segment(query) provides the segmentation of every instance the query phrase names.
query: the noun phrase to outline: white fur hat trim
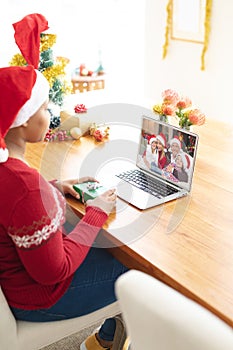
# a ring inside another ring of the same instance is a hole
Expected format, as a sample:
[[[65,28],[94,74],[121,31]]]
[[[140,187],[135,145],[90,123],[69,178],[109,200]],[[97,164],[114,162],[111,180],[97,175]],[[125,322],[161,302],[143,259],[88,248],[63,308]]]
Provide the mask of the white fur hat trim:
[[[18,113],[16,118],[10,128],[18,127],[19,126],[23,124],[35,114],[44,102],[48,99],[49,93],[49,84],[47,80],[42,73],[37,70],[35,70],[37,74],[37,77],[34,86],[33,86],[30,99],[25,103]]]
[[[0,148],[0,163],[3,163],[7,161],[9,154],[8,150],[9,149],[5,148],[6,149]]]

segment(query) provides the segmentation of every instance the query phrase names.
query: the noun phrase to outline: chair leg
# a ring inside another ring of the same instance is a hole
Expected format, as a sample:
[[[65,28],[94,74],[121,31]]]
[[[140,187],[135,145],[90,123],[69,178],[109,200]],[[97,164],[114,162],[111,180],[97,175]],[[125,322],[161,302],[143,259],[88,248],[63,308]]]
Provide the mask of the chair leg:
[[[126,338],[126,339],[122,350],[132,350],[131,347],[131,342],[129,337]]]

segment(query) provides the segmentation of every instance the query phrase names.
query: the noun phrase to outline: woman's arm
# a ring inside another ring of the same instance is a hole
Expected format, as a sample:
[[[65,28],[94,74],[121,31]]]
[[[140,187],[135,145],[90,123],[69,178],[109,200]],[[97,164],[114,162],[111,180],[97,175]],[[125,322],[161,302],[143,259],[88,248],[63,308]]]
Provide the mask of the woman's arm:
[[[64,212],[65,202],[63,197],[60,193],[47,183],[42,181],[39,189],[30,191],[19,201],[15,205],[9,230],[9,233],[15,245],[20,260],[31,278],[42,284],[53,284],[65,279],[74,273],[83,261],[87,254],[101,227],[107,219],[108,215],[103,211],[95,207],[89,207],[83,218],[69,235],[65,236],[62,231],[62,226],[64,222],[65,210]]]

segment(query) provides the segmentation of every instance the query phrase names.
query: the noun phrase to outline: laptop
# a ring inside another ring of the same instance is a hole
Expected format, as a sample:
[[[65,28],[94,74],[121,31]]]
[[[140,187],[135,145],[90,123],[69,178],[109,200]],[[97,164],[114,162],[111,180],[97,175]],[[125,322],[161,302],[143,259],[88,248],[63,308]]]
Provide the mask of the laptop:
[[[198,144],[198,135],[192,132],[165,123],[147,116],[142,116],[141,127],[137,157],[135,167],[129,170],[121,172],[115,175],[118,179],[117,192],[118,197],[139,209],[143,210],[186,196],[190,193],[191,189]]]

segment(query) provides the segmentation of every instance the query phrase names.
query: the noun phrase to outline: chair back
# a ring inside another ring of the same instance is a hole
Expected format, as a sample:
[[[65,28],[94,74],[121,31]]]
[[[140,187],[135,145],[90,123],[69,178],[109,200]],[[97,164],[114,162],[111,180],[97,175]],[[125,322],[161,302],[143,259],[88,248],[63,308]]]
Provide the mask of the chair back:
[[[153,350],[157,349],[162,350],[233,350],[233,329],[213,314],[203,307],[166,285],[154,278],[144,273],[134,270],[130,270],[118,278],[115,285],[116,293],[126,326],[127,332],[131,340],[133,350]]]

